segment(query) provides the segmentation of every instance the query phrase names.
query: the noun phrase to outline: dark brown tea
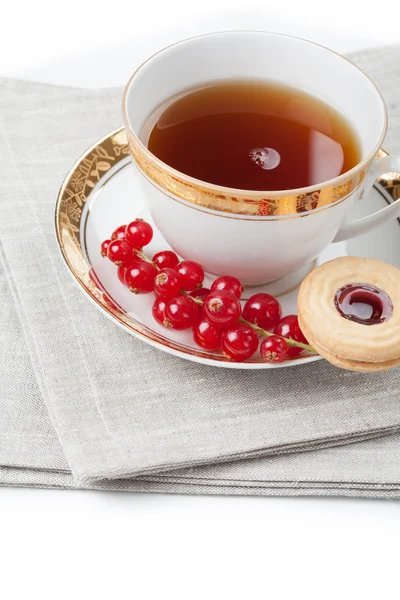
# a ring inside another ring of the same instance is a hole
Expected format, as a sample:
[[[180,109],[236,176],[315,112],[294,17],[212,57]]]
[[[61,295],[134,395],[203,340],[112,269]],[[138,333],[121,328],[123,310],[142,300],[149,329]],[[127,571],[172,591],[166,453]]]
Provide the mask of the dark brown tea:
[[[359,162],[360,154],[357,138],[348,122],[332,107],[304,92],[291,87],[255,80],[231,80],[212,83],[201,88],[189,91],[171,99],[150,118],[147,129],[152,126],[148,142],[148,149],[162,161],[179,171],[202,181],[232,188],[268,191],[300,188],[317,184],[335,177],[349,170]]]

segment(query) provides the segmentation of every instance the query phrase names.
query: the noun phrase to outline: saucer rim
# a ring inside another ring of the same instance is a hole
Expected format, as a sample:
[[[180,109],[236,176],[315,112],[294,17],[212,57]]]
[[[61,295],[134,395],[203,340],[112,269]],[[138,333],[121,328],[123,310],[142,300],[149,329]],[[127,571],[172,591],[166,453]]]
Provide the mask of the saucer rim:
[[[311,363],[323,358],[319,355],[308,355],[288,360],[275,364],[269,364],[261,361],[240,363],[230,361],[221,354],[212,356],[210,352],[200,349],[192,350],[182,344],[165,338],[126,314],[125,319],[120,316],[125,314],[118,309],[112,309],[105,300],[103,291],[95,285],[90,277],[90,272],[93,268],[86,259],[77,233],[81,234],[81,228],[83,224],[80,219],[74,235],[66,236],[68,243],[63,239],[65,235],[65,224],[61,221],[65,214],[62,209],[67,191],[71,194],[69,186],[74,174],[78,173],[81,166],[89,156],[105,143],[110,143],[119,150],[113,158],[114,164],[109,166],[102,174],[97,183],[115,166],[129,157],[125,128],[122,126],[105,135],[89,147],[73,164],[65,176],[58,193],[54,214],[56,238],[60,253],[73,280],[95,306],[111,320],[124,330],[152,346],[170,354],[188,360],[211,366],[239,369],[260,369],[283,368]],[[91,194],[95,193],[93,182],[89,181],[90,185],[87,196],[80,193],[82,205],[89,201]],[[76,250],[79,256],[79,265],[73,263],[77,258]],[[85,211],[81,211],[82,217]],[[387,187],[383,186],[388,191]]]

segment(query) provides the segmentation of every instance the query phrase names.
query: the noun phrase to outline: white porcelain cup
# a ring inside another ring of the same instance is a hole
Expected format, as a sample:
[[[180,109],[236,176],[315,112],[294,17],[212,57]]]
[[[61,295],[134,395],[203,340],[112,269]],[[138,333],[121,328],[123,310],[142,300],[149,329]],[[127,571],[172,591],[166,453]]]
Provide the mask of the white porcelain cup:
[[[377,157],[387,129],[387,114],[381,94],[369,77],[345,58],[321,46],[298,38],[266,32],[240,31],[210,34],[186,40],[166,48],[149,59],[134,73],[126,87],[123,100],[123,115],[133,161],[137,168],[145,201],[157,226],[173,249],[184,258],[199,261],[209,273],[234,275],[247,285],[263,283],[289,274],[315,258],[328,244],[359,235],[400,215],[400,200],[367,217],[346,223],[346,214],[354,201],[367,194],[378,176],[393,171],[400,171],[400,156]],[[297,87],[326,102],[348,119],[359,139],[361,159],[358,165],[336,178],[307,188],[269,192],[248,191],[226,188],[197,180],[175,170],[158,159],[147,150],[149,116],[180,92],[198,87],[207,82],[229,78],[257,78]]]

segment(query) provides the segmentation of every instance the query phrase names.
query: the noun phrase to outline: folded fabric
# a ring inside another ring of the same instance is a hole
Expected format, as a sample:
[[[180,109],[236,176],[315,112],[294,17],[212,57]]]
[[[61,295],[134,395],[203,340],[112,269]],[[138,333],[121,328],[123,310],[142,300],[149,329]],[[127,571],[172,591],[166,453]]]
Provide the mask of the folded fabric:
[[[82,91],[4,79],[0,98],[1,140],[0,298],[3,309],[0,319],[0,482],[14,484],[206,493],[293,494],[308,493],[374,495],[397,495],[400,484],[399,460],[400,435],[361,443],[353,442],[400,432],[400,370],[369,375],[341,371],[321,361],[304,367],[270,371],[229,371],[191,363],[163,354],[120,330],[102,316],[74,286],[58,254],[53,229],[53,210],[58,185],[74,160],[97,138],[119,125],[120,90]],[[382,90],[388,104],[391,127],[386,146],[392,152],[400,149],[400,108],[395,105],[395,94],[400,82],[399,49],[382,49],[358,54],[352,58],[370,72]],[[351,443],[345,447],[316,450]]]

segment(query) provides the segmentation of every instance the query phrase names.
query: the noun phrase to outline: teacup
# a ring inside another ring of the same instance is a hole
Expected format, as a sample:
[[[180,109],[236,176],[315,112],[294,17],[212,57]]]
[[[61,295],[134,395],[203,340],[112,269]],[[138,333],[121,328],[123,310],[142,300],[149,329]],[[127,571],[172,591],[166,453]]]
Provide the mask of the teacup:
[[[385,173],[400,170],[400,156],[376,158],[388,127],[386,109],[380,92],[368,76],[341,55],[314,43],[285,35],[263,32],[239,31],[205,35],[180,42],[163,50],[147,60],[132,76],[126,87],[123,100],[123,115],[133,162],[136,166],[145,201],[157,226],[173,249],[182,257],[200,262],[209,273],[234,275],[247,285],[255,285],[283,277],[316,258],[327,245],[362,234],[400,215],[400,200],[363,219],[346,222],[346,215],[353,202],[368,193],[376,178]],[[348,119],[360,141],[361,159],[355,167],[334,179],[307,188],[269,192],[249,191],[223,187],[195,179],[173,169],[148,151],[144,126],[149,116],[161,105],[181,91],[197,87],[204,83],[228,78],[257,78],[297,87],[326,102]]]

